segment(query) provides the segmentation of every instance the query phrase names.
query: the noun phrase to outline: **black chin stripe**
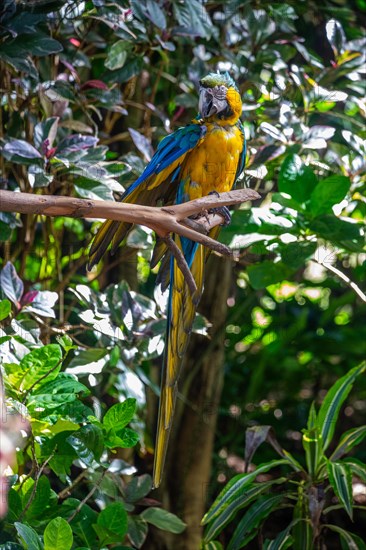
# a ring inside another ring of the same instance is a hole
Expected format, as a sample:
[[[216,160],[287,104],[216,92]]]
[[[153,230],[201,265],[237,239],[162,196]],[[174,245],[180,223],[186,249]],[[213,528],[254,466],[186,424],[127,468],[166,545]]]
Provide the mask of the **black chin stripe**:
[[[230,106],[229,105],[224,109],[226,110],[221,111],[218,116],[219,119],[224,119],[232,117],[234,113],[233,112]]]

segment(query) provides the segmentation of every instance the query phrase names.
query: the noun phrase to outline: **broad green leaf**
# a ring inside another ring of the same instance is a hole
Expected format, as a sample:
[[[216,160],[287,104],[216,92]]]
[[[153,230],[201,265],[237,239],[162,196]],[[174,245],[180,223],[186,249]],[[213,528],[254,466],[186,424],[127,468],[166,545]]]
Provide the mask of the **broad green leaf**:
[[[317,242],[301,241],[285,244],[280,247],[281,255],[282,260],[285,265],[292,269],[298,269],[303,266],[308,259],[315,253],[317,246]]]
[[[113,44],[108,54],[105,64],[106,67],[111,70],[120,69],[124,65],[128,55],[128,51],[130,50],[130,44],[124,40],[119,40]]]
[[[283,495],[268,496],[264,496],[260,498],[251,506],[238,524],[230,541],[227,547],[227,550],[238,550],[242,548],[256,536],[258,527],[262,522],[274,509],[278,508],[285,496]]]
[[[184,531],[187,525],[179,518],[175,515],[161,508],[149,507],[143,511],[140,515],[145,521],[165,531],[173,533],[178,534]]]
[[[47,36],[43,36],[38,33],[36,34],[29,34],[23,35],[17,38],[12,44],[12,46],[15,46],[26,54],[30,53],[34,56],[41,57],[46,56],[62,51],[63,47],[61,43],[54,39]]]
[[[347,397],[357,376],[366,370],[366,362],[364,362],[349,371],[346,375],[339,379],[331,388],[328,392],[322,404],[318,414],[318,421],[323,440],[323,449],[326,450],[332,439],[341,406]]]
[[[111,429],[116,432],[121,429],[125,427],[132,419],[135,413],[136,405],[136,399],[129,398],[122,402],[114,405],[108,410],[104,416],[103,421],[103,425],[107,430]]]
[[[337,460],[350,451],[354,446],[359,445],[366,436],[366,425],[357,427],[347,431],[342,436],[339,443],[329,459],[333,461]]]
[[[152,484],[152,480],[150,474],[144,474],[140,476],[134,476],[130,482],[124,490],[124,497],[126,501],[132,503],[137,501],[141,499],[147,495],[151,490]]]
[[[155,0],[146,0],[146,6],[145,13],[148,18],[152,21],[152,23],[161,29],[166,29],[166,19],[164,11]]]
[[[269,285],[277,283],[283,281],[289,277],[290,271],[284,263],[280,262],[274,263],[271,261],[263,261],[262,263],[249,266],[247,270],[249,281],[252,287],[256,290],[268,287]]]
[[[358,536],[335,525],[326,524],[323,527],[331,530],[339,534],[341,539],[345,542],[347,550],[366,550],[366,543]]]
[[[66,520],[61,517],[55,517],[46,527],[44,533],[44,550],[70,550],[72,546],[73,542],[73,537],[72,530],[70,526]]]
[[[22,498],[23,508],[27,505],[31,499],[31,503],[29,507],[26,512],[27,521],[37,518],[38,519],[42,518],[42,515],[47,506],[48,506],[51,495],[51,488],[49,479],[46,476],[42,475],[37,484],[36,491],[33,495],[34,485],[35,481],[31,480],[32,482],[30,486]]]
[[[1,301],[0,302],[0,321],[4,320],[7,316],[8,317],[11,312],[11,304],[9,300],[5,299]]]
[[[48,381],[46,378],[43,384],[42,382],[32,394],[33,397],[43,394],[58,394],[56,393],[71,394],[83,393],[87,396],[91,391],[83,384],[78,381],[75,376],[67,373],[61,372],[57,376],[54,380]]]
[[[333,175],[320,181],[312,192],[310,199],[310,211],[315,216],[329,212],[332,210],[332,206],[342,201],[349,190],[351,182],[349,178],[341,175]]]
[[[312,169],[308,166],[304,165],[300,157],[295,154],[290,154],[285,159],[282,164],[279,176],[278,184],[279,192],[286,193],[298,202],[302,203],[306,201],[310,198],[311,194],[317,183],[317,179]]]
[[[18,519],[21,514],[23,509],[21,500],[20,496],[18,492],[11,487],[8,492],[8,512],[6,517],[8,521],[14,522]]]
[[[26,550],[43,550],[43,546],[38,535],[35,530],[27,525],[15,521],[14,525],[17,531],[18,535],[21,540],[25,545]]]
[[[0,241],[6,241],[10,239],[12,231],[12,228],[7,223],[2,220],[0,220]]]
[[[105,441],[105,445],[110,448],[120,447],[121,448],[130,448],[136,445],[139,440],[139,436],[137,432],[129,428],[124,428],[116,433],[112,428],[108,433]]]
[[[56,378],[61,368],[62,354],[60,346],[56,344],[50,344],[39,348],[35,349],[23,357],[20,362],[20,366],[24,373],[23,379],[21,380],[20,387],[21,390],[29,390],[33,385],[37,385],[42,382],[48,382]]]
[[[93,526],[103,544],[115,542],[120,542],[127,533],[127,514],[124,505],[120,502],[113,502],[100,512],[97,520],[97,524]]]
[[[284,459],[278,459],[259,465],[255,471],[247,474],[239,474],[233,477],[227,484],[215,500],[211,507],[202,520],[202,524],[205,525],[209,523],[225,510],[228,505],[239,496],[243,495],[243,493],[247,488],[256,478],[259,474],[267,472],[273,468],[285,465],[288,465],[288,461]]]
[[[351,467],[347,463],[341,462],[333,462],[328,459],[327,466],[329,480],[336,495],[344,507],[352,520],[353,514],[352,479]]]
[[[98,548],[96,533],[92,524],[96,524],[98,515],[96,511],[89,507],[88,505],[84,504],[78,513],[70,523],[74,534],[78,536],[81,541],[89,548]],[[80,500],[69,498],[63,504],[63,506],[70,506],[70,511],[68,511],[67,518],[80,504]]]
[[[204,540],[207,541],[214,539],[235,516],[239,510],[249,505],[254,500],[258,499],[259,496],[266,492],[269,488],[275,484],[280,484],[285,482],[286,478],[281,478],[271,481],[262,483],[254,484],[236,495],[235,499],[232,499],[230,502],[209,525],[204,535]]]
[[[363,247],[364,243],[360,230],[361,228],[360,224],[338,218],[331,214],[326,214],[315,218],[309,222],[309,229],[326,239],[343,243],[348,248],[352,245],[356,245],[358,244]]]
[[[73,434],[67,438],[67,442],[71,445],[81,460],[88,466],[92,466],[94,461],[99,461],[104,448],[103,430],[94,424],[86,424]]]
[[[148,526],[147,522],[138,516],[130,515],[128,517],[128,537],[134,547],[141,548],[145,541],[148,533]]]

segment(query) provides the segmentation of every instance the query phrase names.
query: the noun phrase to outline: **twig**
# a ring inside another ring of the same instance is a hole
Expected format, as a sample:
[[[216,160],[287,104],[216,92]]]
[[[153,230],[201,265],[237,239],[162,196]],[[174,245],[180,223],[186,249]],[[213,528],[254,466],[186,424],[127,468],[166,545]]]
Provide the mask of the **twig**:
[[[87,470],[83,470],[70,485],[58,493],[58,497],[59,499],[63,499],[65,498],[71,494],[72,489],[74,489],[76,485],[80,483],[85,476],[87,472]]]
[[[53,367],[46,373],[36,380],[26,392],[23,398],[23,402],[28,394],[29,394],[36,385],[44,379],[48,377],[51,373],[59,367],[63,360],[64,359],[60,359],[57,364]]]
[[[366,301],[366,294],[359,288],[357,284],[353,282],[350,278],[337,268],[332,265],[329,263],[324,263],[319,261],[315,259],[313,259],[314,262],[324,267],[333,273],[346,283],[345,284],[351,288],[365,303]]]
[[[107,471],[108,470],[104,470],[100,477],[98,481],[85,497],[79,504],[72,514],[70,516],[67,520],[69,524],[80,511],[83,506],[91,497],[100,485]]]
[[[30,506],[33,501],[34,500],[40,478],[44,470],[44,469],[49,462],[54,456],[56,452],[56,446],[54,450],[51,454],[45,461],[42,465],[37,472],[36,478],[33,486],[31,495],[30,496],[28,501],[24,507],[19,517],[19,521],[21,521],[25,515]]]
[[[182,252],[174,241],[170,236],[167,236],[162,239],[175,257],[177,264],[181,271],[185,279],[191,294],[193,296],[197,290],[196,282],[195,281],[187,263]]]

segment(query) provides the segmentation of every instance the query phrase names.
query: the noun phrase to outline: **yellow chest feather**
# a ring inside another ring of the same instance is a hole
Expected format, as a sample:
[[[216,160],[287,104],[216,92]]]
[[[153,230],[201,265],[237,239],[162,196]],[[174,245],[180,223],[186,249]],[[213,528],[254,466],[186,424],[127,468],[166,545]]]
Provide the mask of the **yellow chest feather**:
[[[243,137],[238,127],[232,126],[227,128],[218,126],[214,124],[207,124],[207,132],[202,142],[191,151],[187,156],[182,167],[182,177],[183,181],[187,181],[187,187],[185,184],[185,191],[191,200],[199,197],[208,195],[211,191],[224,192],[229,191],[232,187],[234,183],[240,155],[243,149]]]

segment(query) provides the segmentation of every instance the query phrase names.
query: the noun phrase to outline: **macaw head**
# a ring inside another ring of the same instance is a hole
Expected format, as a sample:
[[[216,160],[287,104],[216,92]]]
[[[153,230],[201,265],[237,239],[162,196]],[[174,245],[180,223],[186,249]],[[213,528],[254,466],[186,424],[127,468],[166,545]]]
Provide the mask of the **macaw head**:
[[[225,73],[210,73],[200,81],[199,114],[204,119],[213,118],[213,120],[220,121],[229,124],[234,124],[240,117],[242,110],[242,101],[237,87],[234,81],[227,72]]]

